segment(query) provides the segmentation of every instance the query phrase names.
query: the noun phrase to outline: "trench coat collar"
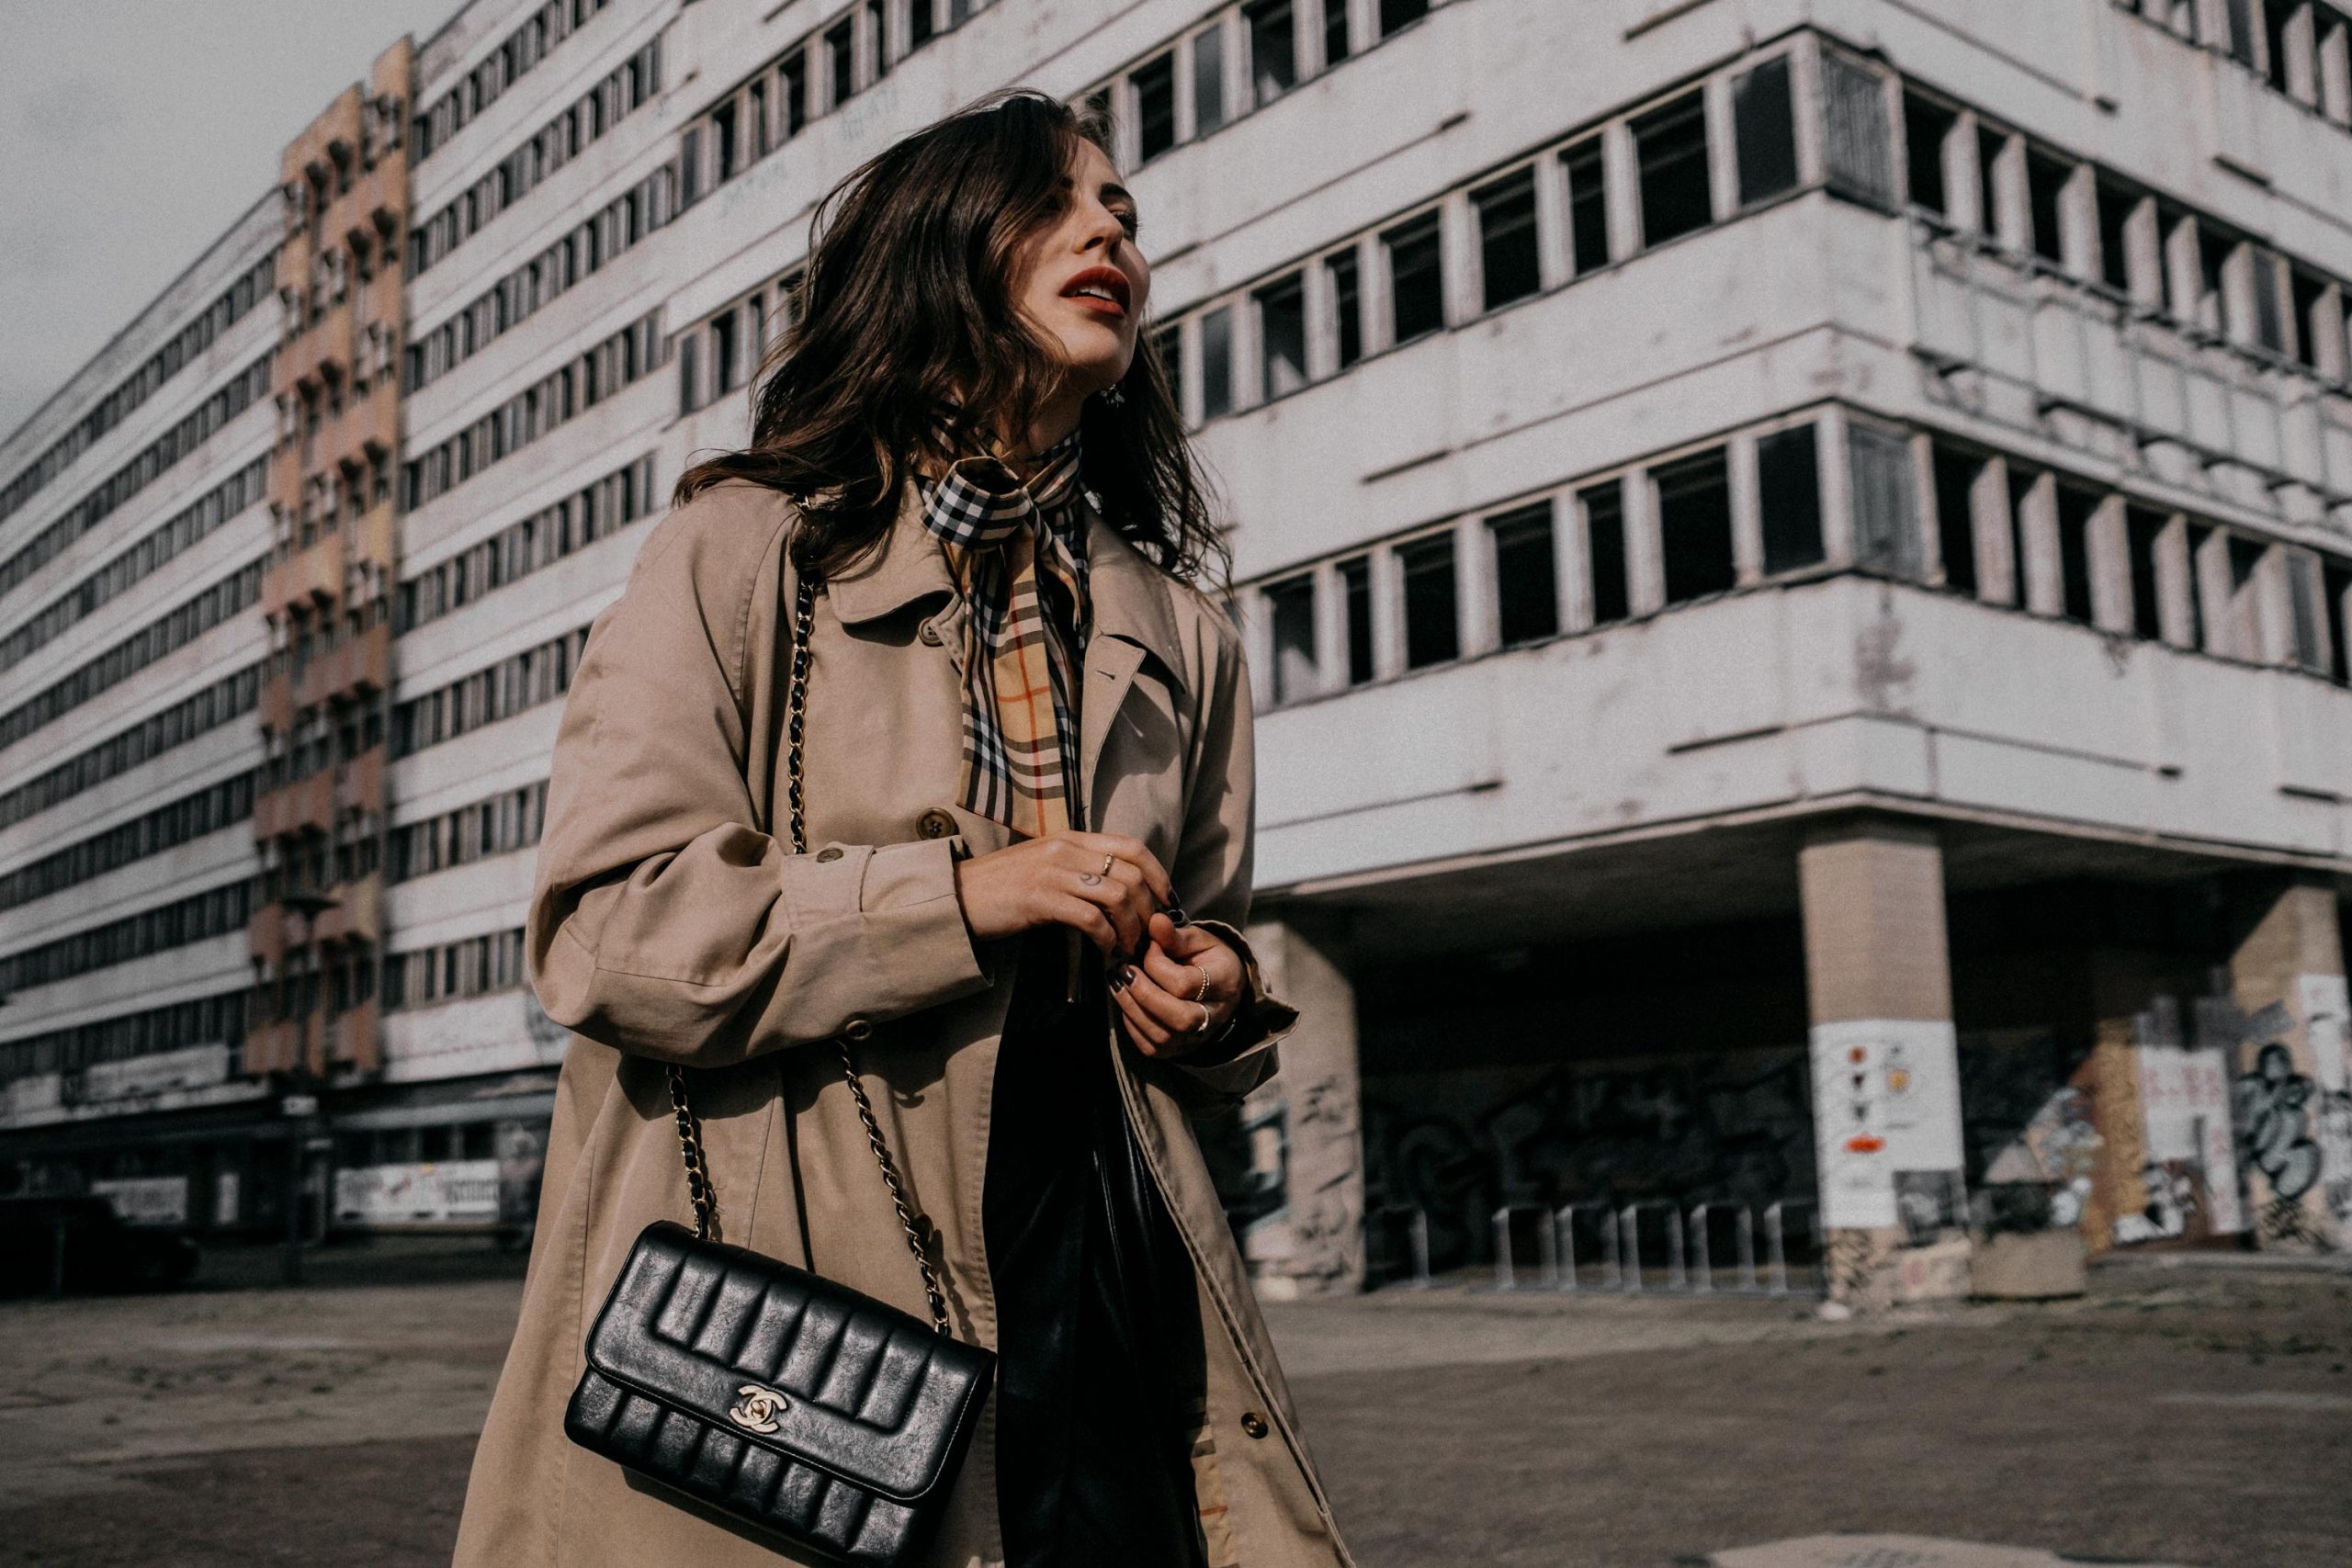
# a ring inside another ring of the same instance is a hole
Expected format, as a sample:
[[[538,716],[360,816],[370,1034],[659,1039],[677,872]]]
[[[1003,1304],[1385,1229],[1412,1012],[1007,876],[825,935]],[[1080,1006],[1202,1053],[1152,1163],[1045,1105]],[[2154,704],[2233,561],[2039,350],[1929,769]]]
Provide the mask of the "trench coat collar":
[[[1099,665],[1096,650],[1104,633],[1136,644],[1155,655],[1179,687],[1189,685],[1167,575],[1103,518],[1089,492],[1081,490],[1078,503],[1086,519],[1089,557],[1089,595],[1094,622],[1086,661],[1091,671]],[[829,579],[826,588],[837,616],[847,625],[887,615],[929,592],[956,594],[957,589],[937,539],[922,524],[921,490],[910,480],[902,486],[899,508],[878,549],[848,571]],[[1102,651],[1114,663],[1122,662],[1107,649]]]

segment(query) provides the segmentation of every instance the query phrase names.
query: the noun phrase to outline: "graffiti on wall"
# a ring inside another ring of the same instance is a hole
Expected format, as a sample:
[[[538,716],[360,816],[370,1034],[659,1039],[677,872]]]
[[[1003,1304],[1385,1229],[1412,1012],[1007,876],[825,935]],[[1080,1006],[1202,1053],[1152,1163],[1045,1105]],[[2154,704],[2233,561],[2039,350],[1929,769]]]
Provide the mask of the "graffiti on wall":
[[[1393,1076],[1366,1081],[1363,1107],[1366,1199],[1372,1208],[1420,1209],[1428,1217],[1432,1268],[1442,1270],[1484,1259],[1490,1246],[1489,1215],[1506,1202],[1557,1206],[1573,1201],[1770,1201],[1813,1190],[1805,1053],[1783,1049],[1629,1063]]]

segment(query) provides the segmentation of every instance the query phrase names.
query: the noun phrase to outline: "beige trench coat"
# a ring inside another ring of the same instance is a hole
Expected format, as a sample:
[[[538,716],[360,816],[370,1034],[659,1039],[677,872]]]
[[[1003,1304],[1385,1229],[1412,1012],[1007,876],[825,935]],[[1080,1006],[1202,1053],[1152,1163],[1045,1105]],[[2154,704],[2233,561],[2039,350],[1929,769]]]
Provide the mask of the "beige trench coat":
[[[959,807],[964,605],[910,487],[881,549],[833,581],[816,602],[804,735],[806,854],[791,854],[779,716],[797,581],[784,547],[796,507],[775,491],[730,479],[671,511],[645,537],[624,594],[595,619],[560,720],[526,931],[527,975],[548,1015],[574,1031],[561,1070],[520,1319],[476,1454],[455,1554],[458,1568],[754,1568],[786,1559],[640,1488],[622,1467],[570,1443],[560,1427],[591,1321],[644,1224],[692,1218],[666,1088],[665,1063],[688,1063],[724,1239],[804,1266],[925,1316],[922,1288],[830,1041],[846,1029],[914,1202],[939,1229],[955,1331],[990,1347],[998,1333],[982,1236],[982,1182],[996,1056],[1017,939],[973,940],[955,892],[954,860],[1005,846],[1009,830]],[[1144,1058],[1104,1025],[1131,1122],[1196,1267],[1208,1390],[1193,1470],[1213,1568],[1350,1563],[1190,1122],[1267,1079],[1295,1011],[1270,994],[1239,931],[1252,893],[1252,713],[1238,637],[1214,604],[1165,574],[1088,508],[1093,631],[1082,671],[1080,783],[1093,829],[1140,838],[1170,870],[1182,906],[1242,953],[1254,995],[1215,1066]],[[1000,1565],[991,1409],[977,1433],[930,1561],[945,1568]]]

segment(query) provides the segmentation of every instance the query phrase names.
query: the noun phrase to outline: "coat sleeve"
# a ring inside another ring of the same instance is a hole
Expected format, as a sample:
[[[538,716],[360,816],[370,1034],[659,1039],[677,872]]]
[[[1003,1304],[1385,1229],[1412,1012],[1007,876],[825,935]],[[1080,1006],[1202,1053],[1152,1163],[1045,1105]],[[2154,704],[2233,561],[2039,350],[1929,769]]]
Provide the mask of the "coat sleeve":
[[[1167,1059],[1162,1082],[1194,1115],[1206,1114],[1236,1103],[1277,1071],[1276,1043],[1297,1022],[1298,1010],[1268,989],[1261,966],[1242,931],[1251,903],[1254,863],[1254,714],[1239,632],[1220,610],[1209,608],[1215,643],[1196,728],[1197,739],[1186,792],[1186,820],[1170,877],[1191,922],[1219,936],[1241,956],[1246,993],[1226,1033],[1193,1054]]]
[[[858,1018],[876,1024],[988,987],[992,978],[964,919],[952,867],[969,850],[960,836],[882,845],[824,843],[800,854],[760,828],[746,773],[749,701],[745,640],[752,592],[780,592],[783,524],[761,545],[743,510],[688,501],[647,537],[621,596],[594,619],[560,721],[526,933],[527,976],[550,1019],[621,1051],[697,1066],[718,1066],[785,1046],[828,1040]]]

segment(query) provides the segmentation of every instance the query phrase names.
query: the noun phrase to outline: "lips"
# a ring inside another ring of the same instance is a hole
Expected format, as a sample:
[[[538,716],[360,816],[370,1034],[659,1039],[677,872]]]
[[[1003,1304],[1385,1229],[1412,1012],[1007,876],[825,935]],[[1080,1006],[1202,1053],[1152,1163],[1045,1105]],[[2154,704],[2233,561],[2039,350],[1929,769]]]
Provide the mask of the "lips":
[[[1120,316],[1127,313],[1130,301],[1130,286],[1125,274],[1110,266],[1092,266],[1074,275],[1062,291],[1064,297],[1078,299],[1100,310],[1114,310]],[[1094,288],[1112,297],[1108,300],[1078,291]]]

